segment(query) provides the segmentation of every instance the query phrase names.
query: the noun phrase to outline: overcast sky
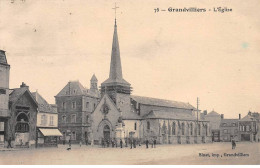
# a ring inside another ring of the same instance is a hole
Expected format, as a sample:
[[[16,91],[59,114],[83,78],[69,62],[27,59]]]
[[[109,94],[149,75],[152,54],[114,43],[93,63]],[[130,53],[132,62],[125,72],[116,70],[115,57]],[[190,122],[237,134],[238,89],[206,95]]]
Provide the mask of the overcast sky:
[[[157,1],[142,2],[138,1],[117,1],[119,8],[117,13],[118,32],[123,72],[123,76],[132,85],[134,95],[146,96],[188,102],[196,107],[196,98],[200,97],[200,109],[209,111],[213,109],[219,113],[225,114],[225,118],[238,118],[238,114],[246,115],[249,110],[260,112],[260,13],[258,8],[260,4],[259,0],[253,0],[249,3],[243,0],[214,0],[188,1],[176,0],[167,2]],[[111,52],[114,21],[113,3],[109,1],[57,0],[28,0],[24,2],[17,0],[13,3],[8,0],[0,1],[0,48],[6,51],[8,62],[11,66],[10,81],[10,88],[17,88],[23,82],[30,86],[31,91],[37,90],[50,104],[55,102],[54,96],[71,80],[78,80],[85,86],[89,88],[90,77],[95,73],[99,81],[99,85],[108,77]],[[164,12],[154,13],[154,8],[166,9],[170,7],[187,8],[192,7],[212,9],[219,6],[227,6],[234,10],[230,13],[216,13],[212,12],[200,13],[174,13]]]

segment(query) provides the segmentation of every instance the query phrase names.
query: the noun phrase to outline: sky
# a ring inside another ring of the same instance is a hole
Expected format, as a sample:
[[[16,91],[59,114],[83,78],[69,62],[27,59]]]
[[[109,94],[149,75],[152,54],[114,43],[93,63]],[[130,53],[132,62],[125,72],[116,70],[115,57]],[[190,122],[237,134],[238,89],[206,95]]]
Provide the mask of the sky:
[[[244,116],[250,111],[260,111],[260,19],[260,12],[257,8],[260,4],[259,0],[253,0],[249,3],[242,0],[199,0],[154,1],[123,1],[117,1],[117,23],[122,66],[124,79],[130,83],[133,88],[132,94],[136,95],[188,102],[196,107],[196,100],[199,96],[199,108],[203,110],[214,111],[225,115],[225,118],[238,118],[239,113]],[[0,49],[5,50],[8,62],[11,66],[10,77],[10,88],[18,88],[23,81],[27,84],[32,92],[37,91],[50,103],[55,103],[55,96],[69,81],[78,80],[89,89],[91,75],[96,74],[99,84],[108,78],[111,52],[114,21],[115,14],[113,10],[114,2],[109,1],[91,0],[87,1],[79,0],[24,0],[26,1],[16,0],[12,4],[10,0],[0,0]],[[168,9],[168,7],[179,8],[192,7],[212,9],[216,7],[225,7],[232,8],[232,12],[181,13],[162,11],[155,13],[154,8]]]

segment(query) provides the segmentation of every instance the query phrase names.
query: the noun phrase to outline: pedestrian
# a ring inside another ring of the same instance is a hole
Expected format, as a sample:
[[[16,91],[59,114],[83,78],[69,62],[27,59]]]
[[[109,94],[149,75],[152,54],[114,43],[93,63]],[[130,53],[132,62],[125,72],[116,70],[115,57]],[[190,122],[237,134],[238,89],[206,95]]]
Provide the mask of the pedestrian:
[[[11,143],[11,137],[10,136],[8,140],[8,144],[7,148],[10,148],[8,147],[12,148]]]
[[[81,139],[79,143],[79,144],[81,148],[82,143]]]
[[[131,138],[130,140],[130,148],[131,150],[133,146],[133,142]]]
[[[120,140],[120,145],[121,149],[123,147],[123,143],[121,138]]]
[[[136,139],[134,137],[133,142],[133,147],[136,148]]]
[[[149,142],[147,138],[146,141],[146,148],[149,148]]]
[[[125,142],[125,147],[128,147],[128,139],[126,137]]]
[[[154,148],[154,144],[153,139],[150,140],[152,148]]]
[[[103,137],[101,141],[102,148],[105,148],[105,143]]]
[[[115,145],[117,149],[117,139],[114,139]]]
[[[113,149],[114,147],[114,140],[112,138],[111,143]]]
[[[67,150],[71,150],[71,140],[69,140],[69,148],[68,146]]]
[[[110,143],[108,139],[107,141],[107,147],[111,146],[110,145]]]
[[[153,142],[154,144],[154,148],[156,148],[156,137]]]
[[[236,144],[234,139],[233,138],[231,142],[232,144],[232,149],[235,149],[236,148]]]

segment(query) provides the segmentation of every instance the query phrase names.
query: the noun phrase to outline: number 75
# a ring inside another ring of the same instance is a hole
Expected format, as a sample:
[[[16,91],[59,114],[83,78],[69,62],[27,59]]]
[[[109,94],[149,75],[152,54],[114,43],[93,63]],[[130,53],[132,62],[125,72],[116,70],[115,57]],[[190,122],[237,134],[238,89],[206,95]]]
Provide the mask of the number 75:
[[[154,13],[159,12],[159,8],[155,8],[154,10],[156,12]]]

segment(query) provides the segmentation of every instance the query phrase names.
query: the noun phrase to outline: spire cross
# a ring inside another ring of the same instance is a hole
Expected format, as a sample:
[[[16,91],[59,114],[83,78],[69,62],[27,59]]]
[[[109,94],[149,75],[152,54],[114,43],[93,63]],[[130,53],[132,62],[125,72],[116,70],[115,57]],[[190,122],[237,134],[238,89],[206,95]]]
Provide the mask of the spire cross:
[[[120,7],[118,7],[116,6],[116,2],[115,5],[115,7],[111,9],[114,9],[115,11],[115,20],[116,18],[116,9]]]

